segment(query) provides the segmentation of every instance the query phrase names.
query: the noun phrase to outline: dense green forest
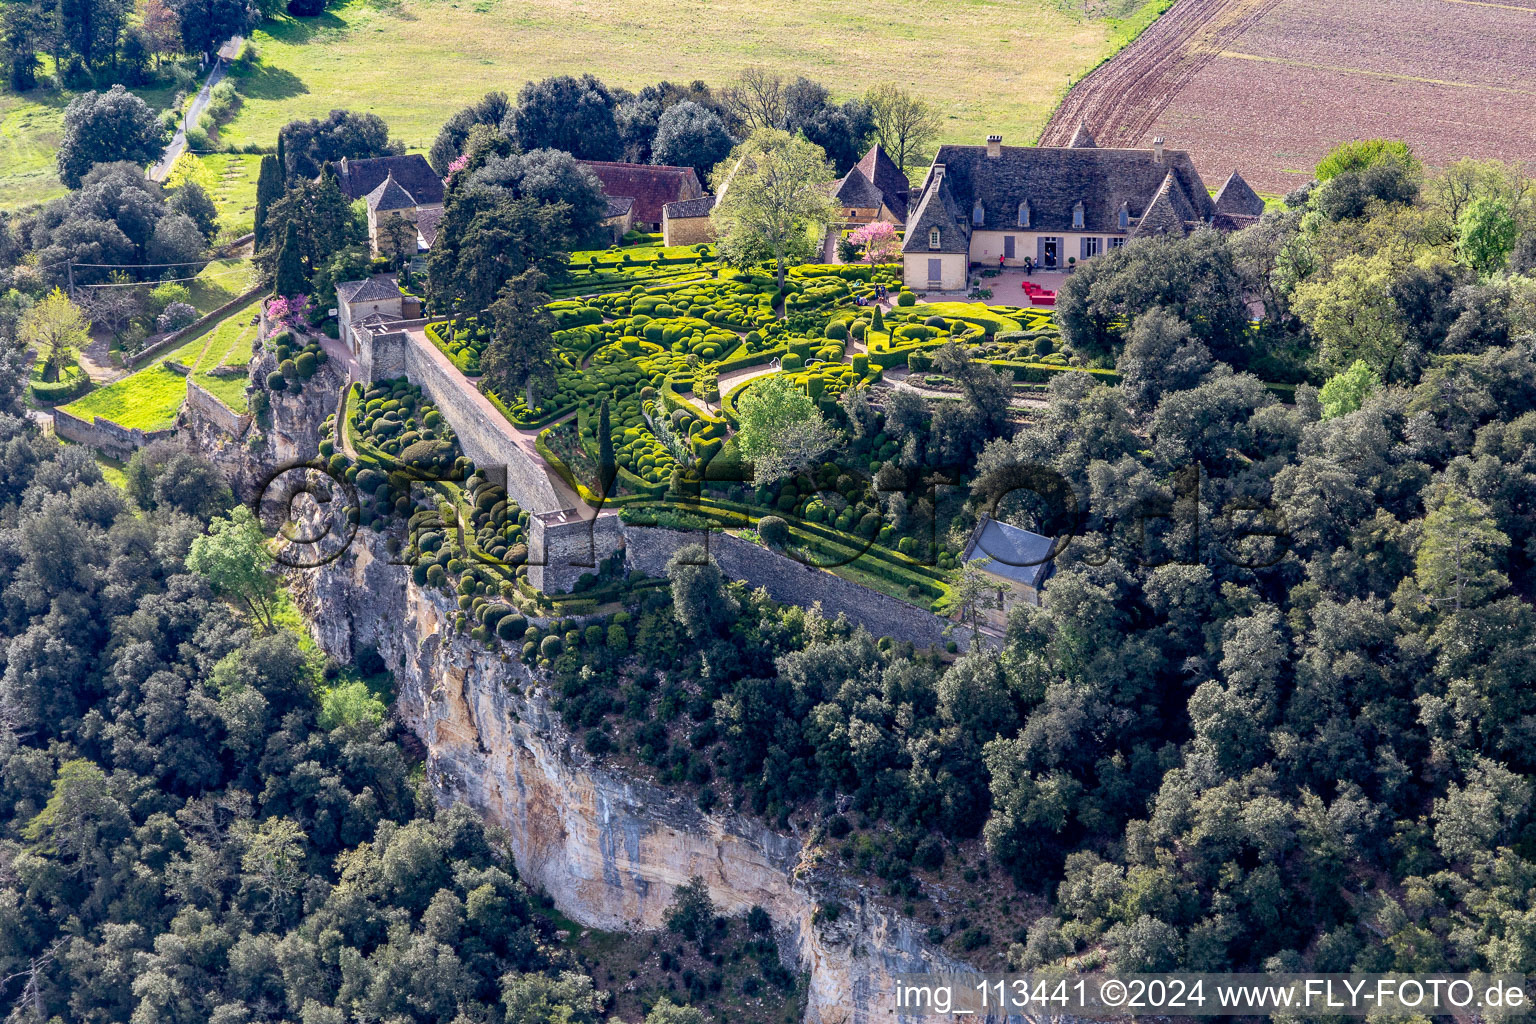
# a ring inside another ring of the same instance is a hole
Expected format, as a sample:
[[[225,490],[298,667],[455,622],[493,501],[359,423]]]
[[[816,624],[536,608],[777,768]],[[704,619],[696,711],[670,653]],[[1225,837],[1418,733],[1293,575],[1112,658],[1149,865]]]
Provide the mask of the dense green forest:
[[[129,466],[127,493],[107,483],[86,449],[63,446],[17,415],[14,371],[0,393],[0,603],[5,637],[0,685],[0,1005],[14,1024],[53,1021],[343,1024],[349,1021],[588,1024],[607,1019],[610,999],[561,941],[541,899],[520,881],[502,837],[468,808],[437,809],[385,715],[388,680],[376,655],[359,658],[368,678],[324,659],[280,625],[268,629],[215,594],[243,572],[281,610],[283,596],[222,513],[232,504],[229,489],[209,464],[171,445],[148,449]],[[703,1024],[701,1011],[651,999],[649,1024]],[[715,934],[707,896],[690,904],[699,946]],[[764,962],[781,975],[771,941]]]

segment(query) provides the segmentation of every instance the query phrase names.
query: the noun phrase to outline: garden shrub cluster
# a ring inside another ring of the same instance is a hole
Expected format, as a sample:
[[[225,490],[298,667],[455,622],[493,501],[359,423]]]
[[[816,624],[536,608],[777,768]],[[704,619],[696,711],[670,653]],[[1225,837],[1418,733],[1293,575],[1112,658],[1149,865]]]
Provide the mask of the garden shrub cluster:
[[[329,357],[317,341],[310,341],[301,345],[296,345],[296,340],[291,332],[282,332],[272,339],[274,356],[278,361],[278,368],[268,374],[266,382],[268,389],[274,392],[290,391],[297,392],[302,391],[303,383],[315,375],[320,366],[325,365]]]

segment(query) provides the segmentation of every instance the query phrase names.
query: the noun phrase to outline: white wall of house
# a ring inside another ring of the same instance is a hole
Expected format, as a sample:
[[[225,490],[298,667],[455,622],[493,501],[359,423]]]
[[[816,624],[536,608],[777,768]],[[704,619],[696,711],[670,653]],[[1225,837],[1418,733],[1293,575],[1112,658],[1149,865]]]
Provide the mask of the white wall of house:
[[[937,289],[958,291],[966,288],[968,277],[967,256],[957,253],[932,253],[919,250],[904,254],[904,284],[913,291],[926,291],[934,287],[934,276],[937,272]]]
[[[970,262],[995,267],[1000,256],[1004,256],[1008,266],[1022,266],[1026,257],[1034,260],[1037,266],[1043,266],[1044,242],[1054,239],[1057,244],[1057,267],[1066,267],[1068,258],[1075,258],[1078,262],[1109,250],[1113,242],[1125,239],[1124,235],[1106,235],[1081,232],[1045,232],[1020,229],[1016,231],[974,231],[970,243]],[[1007,240],[1010,236],[1014,239],[1012,257],[1007,256]],[[1084,239],[1092,239],[1094,245],[1084,246]]]

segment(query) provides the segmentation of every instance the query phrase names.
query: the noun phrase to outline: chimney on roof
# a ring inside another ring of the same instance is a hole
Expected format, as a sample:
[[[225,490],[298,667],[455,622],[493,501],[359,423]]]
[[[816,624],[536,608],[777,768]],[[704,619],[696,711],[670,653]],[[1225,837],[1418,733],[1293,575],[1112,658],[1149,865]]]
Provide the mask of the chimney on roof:
[[[1000,134],[990,134],[986,140],[986,150],[988,158],[995,159],[1000,157],[1002,137]]]
[[[1161,165],[1164,161],[1164,140],[1162,136],[1156,136],[1153,141],[1153,154],[1155,163]]]

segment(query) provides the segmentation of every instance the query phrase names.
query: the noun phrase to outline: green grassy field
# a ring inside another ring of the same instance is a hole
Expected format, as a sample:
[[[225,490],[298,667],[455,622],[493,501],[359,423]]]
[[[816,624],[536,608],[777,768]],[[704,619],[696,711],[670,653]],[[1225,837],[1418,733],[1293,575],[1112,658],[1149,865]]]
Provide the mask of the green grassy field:
[[[200,313],[205,314],[234,299],[255,284],[259,274],[249,259],[242,257],[210,261],[193,281],[187,283],[192,296],[192,304]]]
[[[211,172],[216,183],[211,194],[218,212],[218,220],[221,235],[233,238],[252,231],[257,177],[261,156],[256,154],[231,154],[219,153],[202,156],[202,162]]]
[[[943,111],[945,141],[977,141],[997,130],[1011,143],[1032,142],[1067,85],[1129,40],[1140,12],[1161,10],[1164,1],[1121,0],[1130,20],[1076,18],[1052,0],[870,0],[852,5],[841,0],[499,0],[350,0],[313,19],[269,21],[253,35],[260,62],[238,74],[244,105],[220,136],[228,145],[274,144],[278,127],[297,116],[315,117],[340,107],[377,112],[408,147],[425,150],[450,113],[493,88],[515,93],[525,81],[557,73],[592,71],[610,83],[634,88],[663,79],[724,84],[744,66],[758,64],[825,82],[840,98],[858,94],[874,82],[893,81],[922,93]]]
[[[64,407],[65,411],[82,418],[104,417],[126,428],[138,428],[149,432],[171,426],[185,398],[187,378],[164,366],[167,360],[192,367],[192,377],[237,412],[247,411],[244,393],[246,377],[215,377],[209,372],[221,365],[242,365],[249,361],[256,328],[250,321],[257,308],[258,298],[186,341],[152,365],[97,390]]]
[[[67,191],[59,180],[56,168],[56,149],[62,135],[64,110],[73,94],[34,90],[24,95],[15,94],[0,83],[0,209],[11,209],[56,198]],[[172,89],[161,88],[133,90],[158,111],[172,101]]]
[[[425,150],[448,115],[493,88],[515,93],[525,81],[559,73],[591,71],[615,85],[636,88],[663,78],[724,84],[746,65],[758,64],[820,80],[844,99],[877,82],[894,81],[922,94],[944,113],[943,141],[976,141],[997,130],[1011,143],[1031,143],[1068,85],[1131,40],[1170,0],[1115,0],[1103,6],[1125,18],[1081,17],[1056,0],[870,0],[854,5],[835,0],[473,0],[347,0],[315,19],[269,21],[252,35],[261,60],[235,74],[245,105],[219,135],[229,146],[273,145],[279,127],[293,118],[322,116],[335,107],[379,113],[408,148]],[[63,194],[53,162],[69,95],[36,91],[21,97],[0,88],[0,209],[24,206]],[[246,230],[254,200],[255,156],[219,155],[209,159],[220,183],[215,197],[224,226]],[[169,89],[138,90],[158,110],[171,100]]]

